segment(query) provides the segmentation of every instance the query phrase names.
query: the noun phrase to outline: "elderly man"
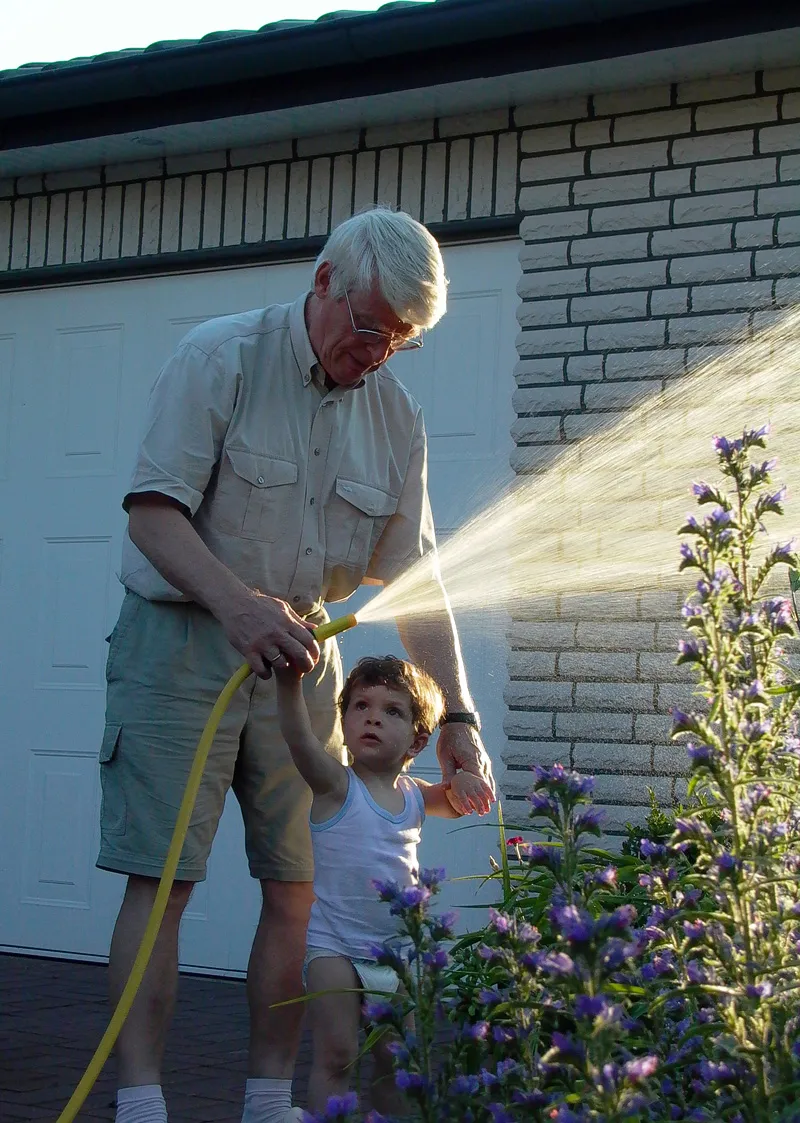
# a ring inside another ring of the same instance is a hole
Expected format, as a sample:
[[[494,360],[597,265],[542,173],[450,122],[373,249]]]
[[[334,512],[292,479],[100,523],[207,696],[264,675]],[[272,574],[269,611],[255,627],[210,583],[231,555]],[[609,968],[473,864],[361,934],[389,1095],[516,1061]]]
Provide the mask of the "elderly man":
[[[153,959],[118,1043],[118,1123],[164,1123],[167,1117],[160,1085],[163,1048],[178,983],[178,928],[194,883],[201,880],[229,787],[243,810],[250,873],[262,883],[263,905],[247,972],[251,1033],[243,1123],[276,1123],[295,1118],[288,1106],[303,1007],[269,1008],[300,993],[305,930],[312,897],[308,793],[278,732],[272,668],[294,663],[305,672],[304,687],[315,731],[334,755],[343,751],[335,703],[342,681],[336,643],[317,646],[311,628],[326,618],[322,603],[346,599],[364,580],[387,584],[418,558],[436,550],[426,484],[426,439],[420,407],[384,364],[393,352],[421,346],[421,334],[445,312],[446,281],[438,243],[408,215],[379,208],[355,216],[334,230],[317,262],[312,290],[293,303],[213,320],[189,332],[156,381],[130,490],[123,501],[130,518],[121,567],[126,596],[110,642],[106,729],[101,756],[102,789],[100,867],[129,875],[109,954],[112,1000],[120,995],[146,925],[196,743],[221,686],[244,658],[259,677],[244,684],[228,709],[212,750]],[[440,613],[398,623],[404,647],[440,683],[449,709],[438,741],[444,776],[464,768],[492,782],[446,596],[439,585]]]

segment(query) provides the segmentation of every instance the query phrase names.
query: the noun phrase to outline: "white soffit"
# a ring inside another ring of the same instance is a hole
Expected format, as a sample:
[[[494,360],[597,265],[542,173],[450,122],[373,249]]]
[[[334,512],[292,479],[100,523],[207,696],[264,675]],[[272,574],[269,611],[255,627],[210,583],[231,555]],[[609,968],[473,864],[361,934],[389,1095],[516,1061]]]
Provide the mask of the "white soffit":
[[[472,113],[503,106],[545,102],[574,95],[645,86],[765,68],[796,65],[800,54],[800,28],[547,69],[410,89],[384,94],[289,108],[237,117],[185,123],[154,129],[0,152],[0,176],[14,176],[123,163],[158,157],[253,146],[291,138],[335,134],[364,127],[393,124],[398,122]]]

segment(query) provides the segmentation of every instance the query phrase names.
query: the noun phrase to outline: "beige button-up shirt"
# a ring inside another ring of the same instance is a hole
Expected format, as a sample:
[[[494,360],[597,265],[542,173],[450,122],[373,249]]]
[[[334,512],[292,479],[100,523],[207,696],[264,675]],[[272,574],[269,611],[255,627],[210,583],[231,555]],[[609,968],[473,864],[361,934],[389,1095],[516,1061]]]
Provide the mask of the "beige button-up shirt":
[[[151,393],[143,437],[125,507],[133,494],[155,491],[176,499],[188,509],[194,527],[211,552],[250,587],[286,600],[300,613],[311,613],[325,601],[343,600],[366,578],[385,583],[436,546],[427,488],[427,449],[421,407],[385,366],[352,390],[327,390],[305,328],[305,295],[295,302],[211,320],[190,331],[163,369]],[[150,600],[185,600],[134,546],[126,532],[123,548],[121,580],[126,587]]]

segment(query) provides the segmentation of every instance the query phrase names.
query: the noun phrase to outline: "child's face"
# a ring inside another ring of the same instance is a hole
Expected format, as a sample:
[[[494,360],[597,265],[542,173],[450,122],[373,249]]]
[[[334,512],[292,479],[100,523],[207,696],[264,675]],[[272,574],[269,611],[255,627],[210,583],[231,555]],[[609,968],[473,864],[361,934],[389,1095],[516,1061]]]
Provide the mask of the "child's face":
[[[343,727],[345,743],[355,761],[380,767],[400,767],[408,753],[416,755],[427,742],[427,735],[415,733],[410,699],[405,692],[382,685],[358,685],[353,689],[348,707],[343,717]]]

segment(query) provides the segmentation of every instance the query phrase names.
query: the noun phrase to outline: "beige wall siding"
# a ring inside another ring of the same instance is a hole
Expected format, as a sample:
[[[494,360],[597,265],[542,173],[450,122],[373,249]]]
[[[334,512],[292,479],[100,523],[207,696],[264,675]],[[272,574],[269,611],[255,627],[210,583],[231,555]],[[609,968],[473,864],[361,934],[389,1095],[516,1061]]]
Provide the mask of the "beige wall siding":
[[[714,347],[749,335],[779,309],[798,300],[800,267],[800,69],[609,93],[555,104],[517,108],[513,116],[520,132],[521,265],[514,468],[520,474],[544,472],[564,446],[617,421],[626,409],[661,390],[667,378],[691,369]],[[685,751],[669,743],[670,707],[687,703],[695,677],[673,663],[680,630],[678,593],[582,598],[543,606],[516,619],[511,629],[507,791],[521,797],[529,784],[528,766],[558,760],[595,775],[597,800],[606,807],[608,828],[617,832],[645,817],[648,786],[663,800],[683,795]]]
[[[0,180],[0,271],[17,271],[84,262],[258,244],[322,236],[349,214],[375,202],[399,206],[428,224],[516,214],[518,190],[518,135],[508,107],[485,114],[409,123],[333,136],[113,166]]]

